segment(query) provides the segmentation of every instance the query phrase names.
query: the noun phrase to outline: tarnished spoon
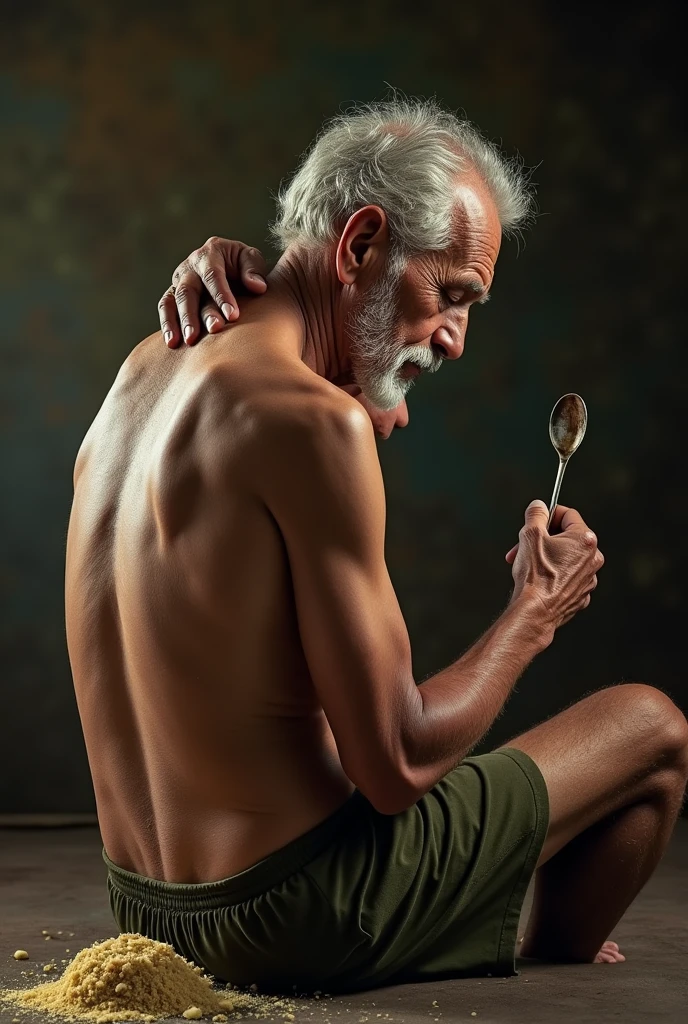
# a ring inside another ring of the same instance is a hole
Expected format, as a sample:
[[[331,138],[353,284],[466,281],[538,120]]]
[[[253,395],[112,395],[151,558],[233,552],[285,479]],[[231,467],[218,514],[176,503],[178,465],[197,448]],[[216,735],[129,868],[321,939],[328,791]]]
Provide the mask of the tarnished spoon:
[[[582,398],[573,392],[561,397],[554,406],[550,416],[549,435],[552,443],[559,455],[559,465],[549,509],[548,530],[550,529],[559,494],[564,473],[568,460],[581,444],[587,428],[587,408]]]

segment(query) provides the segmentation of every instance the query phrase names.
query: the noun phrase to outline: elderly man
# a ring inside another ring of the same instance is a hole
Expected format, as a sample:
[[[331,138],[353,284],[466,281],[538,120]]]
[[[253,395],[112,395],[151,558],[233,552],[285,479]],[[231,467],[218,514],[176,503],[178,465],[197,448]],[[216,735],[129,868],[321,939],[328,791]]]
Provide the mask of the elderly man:
[[[514,590],[501,616],[461,659],[417,686],[407,632],[384,561],[384,492],[370,417],[352,395],[358,390],[375,418],[399,409],[414,378],[462,355],[470,306],[487,298],[502,237],[528,216],[530,195],[518,169],[471,127],[432,104],[391,101],[341,115],[320,137],[279,199],[275,232],[284,249],[264,295],[247,295],[231,337],[212,332],[239,314],[217,262],[209,266],[211,334],[170,354],[154,334],[129,355],[83,443],[75,468],[75,495],[68,540],[66,594],[69,651],[96,795],[112,909],[119,927],[169,942],[221,979],[271,989],[344,991],[403,981],[467,975],[513,975],[519,913],[529,879],[537,870],[534,906],[521,954],[550,960],[615,962],[624,959],[607,937],[661,858],[681,805],[688,773],[688,723],[663,692],[637,682],[604,689],[489,754],[468,755],[492,724],[526,666],[589,601],[602,560],[595,535],[575,510],[558,506],[551,536],[543,502],[529,504],[512,561]],[[172,304],[179,298],[187,342],[197,337],[193,279],[162,305],[168,344],[180,341]],[[233,271],[250,284],[251,256],[233,246]]]

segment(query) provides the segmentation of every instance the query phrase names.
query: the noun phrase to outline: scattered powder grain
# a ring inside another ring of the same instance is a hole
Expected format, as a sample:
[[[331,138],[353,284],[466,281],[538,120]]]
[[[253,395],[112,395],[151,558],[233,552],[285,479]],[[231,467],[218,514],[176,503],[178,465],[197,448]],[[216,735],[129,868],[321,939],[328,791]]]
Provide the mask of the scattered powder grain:
[[[148,1022],[179,1015],[191,1020],[215,1014],[217,1024],[227,1020],[225,1013],[230,1010],[233,1020],[248,1014],[257,1019],[279,1015],[288,1020],[296,1005],[286,998],[255,995],[213,988],[211,979],[202,969],[177,954],[172,946],[130,932],[83,949],[71,960],[60,978],[53,982],[45,982],[33,988],[0,992],[0,1001],[72,1020],[83,1019],[105,1024],[110,1022],[140,1020]]]

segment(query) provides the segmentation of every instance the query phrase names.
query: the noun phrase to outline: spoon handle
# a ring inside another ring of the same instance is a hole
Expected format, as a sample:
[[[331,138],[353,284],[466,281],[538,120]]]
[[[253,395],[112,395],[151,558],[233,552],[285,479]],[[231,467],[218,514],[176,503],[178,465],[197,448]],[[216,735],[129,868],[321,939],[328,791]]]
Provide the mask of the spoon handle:
[[[558,500],[564,473],[568,460],[560,457],[559,466],[555,482],[552,496],[550,504],[549,515],[547,527],[549,533],[554,513]]]

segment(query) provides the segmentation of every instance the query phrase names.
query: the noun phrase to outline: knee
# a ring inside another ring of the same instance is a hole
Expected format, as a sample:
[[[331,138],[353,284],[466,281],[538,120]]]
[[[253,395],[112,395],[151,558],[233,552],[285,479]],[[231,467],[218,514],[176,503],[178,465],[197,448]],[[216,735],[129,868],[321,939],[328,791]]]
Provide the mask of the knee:
[[[622,703],[626,712],[633,717],[633,721],[641,727],[644,732],[655,740],[662,756],[668,760],[680,762],[688,769],[688,722],[684,714],[668,695],[656,687],[641,683],[623,683],[610,688]]]

